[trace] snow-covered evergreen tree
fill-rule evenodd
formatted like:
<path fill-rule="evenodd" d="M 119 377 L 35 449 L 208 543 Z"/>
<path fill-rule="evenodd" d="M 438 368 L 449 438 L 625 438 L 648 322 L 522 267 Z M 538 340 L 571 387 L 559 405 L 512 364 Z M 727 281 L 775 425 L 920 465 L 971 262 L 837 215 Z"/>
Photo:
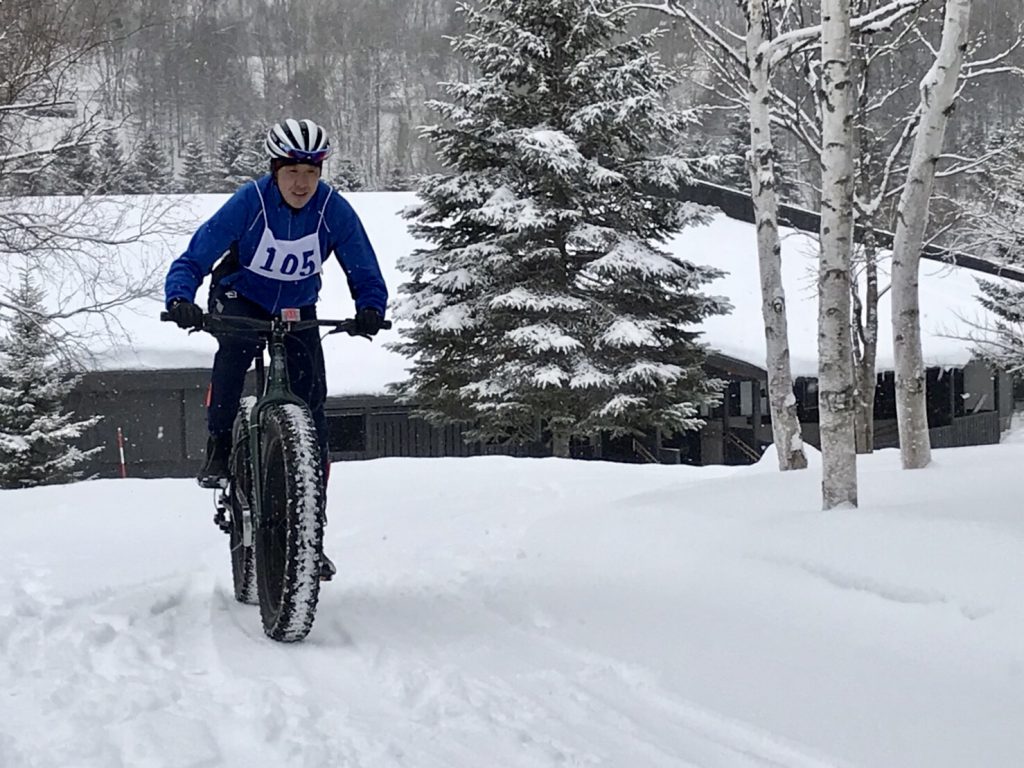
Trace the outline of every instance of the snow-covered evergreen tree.
<path fill-rule="evenodd" d="M 61 171 L 56 178 L 56 187 L 58 193 L 78 195 L 90 193 L 95 189 L 97 182 L 97 162 L 88 144 L 80 144 L 61 153 L 59 163 Z"/>
<path fill-rule="evenodd" d="M 32 195 L 54 195 L 61 194 L 63 185 L 60 173 L 62 173 L 55 159 L 30 176 L 27 194 Z"/>
<path fill-rule="evenodd" d="M 232 192 L 246 179 L 242 177 L 241 165 L 240 160 L 245 150 L 246 141 L 244 132 L 238 123 L 229 123 L 217 144 L 214 161 L 214 185 L 215 191 L 226 192 Z"/>
<path fill-rule="evenodd" d="M 269 159 L 265 152 L 266 131 L 259 130 L 249 138 L 248 142 L 243 147 L 237 163 L 239 184 L 252 179 L 258 179 L 269 172 Z"/>
<path fill-rule="evenodd" d="M 981 292 L 978 298 L 980 304 L 991 313 L 991 320 L 983 328 L 979 327 L 975 336 L 975 352 L 999 369 L 1012 371 L 1019 375 L 1024 371 L 1024 285 L 1007 281 L 979 280 L 978 284 Z"/>
<path fill-rule="evenodd" d="M 341 192 L 350 191 L 359 191 L 365 187 L 365 180 L 363 174 L 354 160 L 348 157 L 332 157 L 328 162 L 332 169 L 329 182 L 331 186 Z"/>
<path fill-rule="evenodd" d="M 137 192 L 147 194 L 165 194 L 171 191 L 172 179 L 167 156 L 153 133 L 147 133 L 143 138 L 138 147 L 132 163 L 133 174 L 138 186 Z"/>
<path fill-rule="evenodd" d="M 0 195 L 13 197 L 50 195 L 61 194 L 62 190 L 57 173 L 52 162 L 42 166 L 37 162 L 26 168 L 22 163 L 12 163 L 0 176 Z"/>
<path fill-rule="evenodd" d="M 133 194 L 140 191 L 140 182 L 133 166 L 126 161 L 122 149 L 119 138 L 114 130 L 105 130 L 96 150 L 96 190 L 98 194 L 110 195 Z"/>
<path fill-rule="evenodd" d="M 217 191 L 232 192 L 246 182 L 259 177 L 268 172 L 268 162 L 263 149 L 265 134 L 261 132 L 255 137 L 248 136 L 237 122 L 230 122 L 217 145 L 214 162 L 214 185 Z"/>
<path fill-rule="evenodd" d="M 178 181 L 179 190 L 186 193 L 205 193 L 214 191 L 211 170 L 204 146 L 201 141 L 191 139 L 186 144 L 182 153 L 183 158 L 181 171 Z"/>
<path fill-rule="evenodd" d="M 1024 271 L 1024 119 L 1016 121 L 1006 129 L 998 131 L 985 144 L 986 155 L 993 158 L 978 178 L 975 192 L 970 199 L 962 203 L 961 217 L 964 222 L 953 242 L 954 248 L 983 258 L 1001 267 Z M 969 336 L 975 343 L 974 352 L 1000 369 L 1011 371 L 1024 376 L 1024 284 L 1007 279 L 988 280 L 978 279 L 979 302 L 990 314 L 973 322 L 963 318 L 964 325 L 973 326 Z"/>
<path fill-rule="evenodd" d="M 410 180 L 402 167 L 396 164 L 389 171 L 383 185 L 383 191 L 407 191 L 412 188 Z"/>
<path fill-rule="evenodd" d="M 78 380 L 52 358 L 52 346 L 41 317 L 44 294 L 28 270 L 23 270 L 18 287 L 7 294 L 8 303 L 20 310 L 7 319 L 5 337 L 0 340 L 0 488 L 17 488 L 72 481 L 81 475 L 75 469 L 82 461 L 100 448 L 83 451 L 71 444 L 87 429 L 99 421 L 98 417 L 77 420 L 75 414 L 63 412 L 64 402 Z"/>
<path fill-rule="evenodd" d="M 445 84 L 452 101 L 433 103 L 445 122 L 424 130 L 450 172 L 422 178 L 418 189 L 423 202 L 407 211 L 413 233 L 431 245 L 402 260 L 401 267 L 410 275 L 395 316 L 414 325 L 394 347 L 414 360 L 408 380 L 395 388 L 433 421 L 470 420 L 478 426 L 470 438 L 535 440 L 538 423 L 550 435 L 553 453 L 567 456 L 570 438 L 606 431 L 618 434 L 657 429 L 672 433 L 701 427 L 700 407 L 718 401 L 719 383 L 706 376 L 698 329 L 702 319 L 728 311 L 725 301 L 699 293 L 701 286 L 720 274 L 666 253 L 665 238 L 702 219 L 702 210 L 672 197 L 680 184 L 692 179 L 693 163 L 673 151 L 696 114 L 671 108 L 665 94 L 677 83 L 652 49 L 662 30 L 628 38 L 625 17 L 610 15 L 618 0 L 486 0 L 478 8 L 462 7 L 469 28 L 453 45 L 480 70 L 479 80 Z"/>

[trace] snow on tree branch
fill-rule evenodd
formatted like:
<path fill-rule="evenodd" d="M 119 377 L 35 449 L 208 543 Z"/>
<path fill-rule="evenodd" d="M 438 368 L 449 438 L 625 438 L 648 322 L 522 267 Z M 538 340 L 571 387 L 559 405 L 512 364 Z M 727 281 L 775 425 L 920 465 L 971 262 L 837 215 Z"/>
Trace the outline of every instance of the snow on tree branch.
<path fill-rule="evenodd" d="M 692 11 L 685 7 L 685 0 L 664 0 L 659 3 L 622 3 L 612 13 L 625 13 L 641 10 L 654 11 L 686 20 L 719 46 L 723 52 L 739 61 L 744 61 L 740 53 L 746 36 L 716 24 L 722 31 L 715 33 L 713 26 L 703 21 Z M 890 29 L 903 18 L 921 9 L 930 0 L 892 0 L 884 5 L 851 19 L 851 29 L 858 32 L 875 33 Z M 822 24 L 815 24 L 783 32 L 766 41 L 762 53 L 770 58 L 770 64 L 774 65 L 807 48 L 816 45 L 822 34 Z M 785 15 L 791 10 L 792 2 L 772 3 Z M 733 38 L 733 46 L 727 42 L 726 37 Z"/>
<path fill-rule="evenodd" d="M 98 417 L 76 420 L 74 414 L 65 412 L 64 406 L 68 395 L 77 382 L 74 370 L 60 361 L 51 343 L 43 304 L 45 293 L 40 286 L 41 278 L 30 268 L 22 268 L 17 276 L 17 286 L 5 293 L 7 303 L 24 307 L 25 312 L 9 319 L 0 335 L 0 488 L 18 488 L 69 481 L 78 477 L 75 467 L 97 449 L 82 451 L 70 443 L 99 421 Z"/>
<path fill-rule="evenodd" d="M 50 338 L 65 357 L 86 364 L 91 357 L 90 347 L 99 339 L 121 346 L 130 342 L 128 331 L 111 317 L 110 309 L 159 294 L 169 238 L 181 234 L 188 223 L 174 212 L 174 203 L 166 198 L 131 197 L 127 198 L 104 198 L 100 197 L 24 198 L 0 201 L 0 276 L 10 281 L 19 270 L 27 268 L 48 277 L 47 301 L 43 310 Z M 30 311 L 9 299 L 0 299 L 0 321 Z"/>
<path fill-rule="evenodd" d="M 395 317 L 413 322 L 405 340 L 392 346 L 417 361 L 395 393 L 414 402 L 424 417 L 441 422 L 462 419 L 474 425 L 469 439 L 528 442 L 538 440 L 538 419 L 558 456 L 568 456 L 570 438 L 584 439 L 601 431 L 629 435 L 656 428 L 671 433 L 698 427 L 700 408 L 717 401 L 720 384 L 701 370 L 705 352 L 693 329 L 703 318 L 726 311 L 726 303 L 699 290 L 718 273 L 671 256 L 658 247 L 669 235 L 705 219 L 705 212 L 666 193 L 692 180 L 709 161 L 683 152 L 682 132 L 700 118 L 699 109 L 674 107 L 667 95 L 679 82 L 652 50 L 660 32 L 630 36 L 611 0 L 567 0 L 552 7 L 547 0 L 494 0 L 465 12 L 468 29 L 454 47 L 480 69 L 472 82 L 445 85 L 450 102 L 436 104 L 443 121 L 425 131 L 447 171 L 423 178 L 418 189 L 422 203 L 407 211 L 412 232 L 430 245 L 401 260 L 412 279 L 403 287 Z"/>

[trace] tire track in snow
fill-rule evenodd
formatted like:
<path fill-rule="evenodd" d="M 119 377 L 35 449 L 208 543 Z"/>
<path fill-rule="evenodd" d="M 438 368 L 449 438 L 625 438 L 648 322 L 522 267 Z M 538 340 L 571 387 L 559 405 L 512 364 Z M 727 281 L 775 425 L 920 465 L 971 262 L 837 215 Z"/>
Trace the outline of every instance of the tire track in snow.
<path fill-rule="evenodd" d="M 289 689 L 288 681 L 261 675 L 250 630 L 259 633 L 256 643 L 273 645 L 260 631 L 258 609 L 225 602 L 227 595 L 210 572 L 168 578 L 68 601 L 49 597 L 45 586 L 48 574 L 22 566 L 0 591 L 0 628 L 0 644 L 6 661 L 0 668 L 0 765 L 22 768 L 146 768 L 201 768 L 235 765 L 296 765 L 288 756 L 318 740 L 318 734 L 308 728 L 313 714 L 299 691 Z M 229 635 L 231 640 L 217 640 L 217 633 Z"/>
<path fill-rule="evenodd" d="M 502 617 L 477 598 L 464 597 L 441 590 L 371 590 L 331 596 L 323 605 L 317 641 L 329 648 L 332 639 L 345 640 L 350 652 L 343 663 L 324 669 L 316 655 L 305 673 L 330 690 L 347 690 L 358 703 L 339 713 L 352 733 L 367 733 L 387 722 L 391 759 L 367 760 L 359 765 L 454 766 L 488 764 L 506 766 L 607 766 L 642 765 L 646 768 L 836 768 L 837 763 L 811 750 L 746 723 L 723 716 L 665 691 L 646 671 L 594 654 Z M 350 617 L 325 621 L 324 614 Z M 301 668 L 303 658 L 292 657 Z"/>
<path fill-rule="evenodd" d="M 216 765 L 220 755 L 205 723 L 187 713 L 178 713 L 183 696 L 167 641 L 172 614 L 189 589 L 188 579 L 173 579 L 68 602 L 48 596 L 46 586 L 47 573 L 22 566 L 8 589 L 15 609 L 4 619 L 3 639 L 6 660 L 2 722 L 11 729 L 7 738 L 19 766 L 141 766 L 164 753 L 163 764 L 171 768 L 199 768 Z M 170 749 L 180 741 L 186 747 Z"/>
<path fill-rule="evenodd" d="M 556 639 L 545 622 L 520 622 L 487 605 L 478 583 L 447 583 L 416 590 L 378 585 L 346 590 L 342 583 L 326 593 L 313 633 L 305 645 L 280 646 L 263 637 L 258 609 L 234 602 L 219 547 L 204 570 L 64 601 L 48 595 L 47 574 L 26 568 L 7 587 L 1 587 L 0 644 L 11 663 L 0 670 L 5 697 L 0 702 L 0 764 L 31 768 L 211 768 L 215 766 L 342 766 L 356 768 L 448 768 L 486 764 L 512 768 L 642 765 L 646 768 L 821 768 L 834 765 L 793 744 L 675 697 L 644 671 Z"/>

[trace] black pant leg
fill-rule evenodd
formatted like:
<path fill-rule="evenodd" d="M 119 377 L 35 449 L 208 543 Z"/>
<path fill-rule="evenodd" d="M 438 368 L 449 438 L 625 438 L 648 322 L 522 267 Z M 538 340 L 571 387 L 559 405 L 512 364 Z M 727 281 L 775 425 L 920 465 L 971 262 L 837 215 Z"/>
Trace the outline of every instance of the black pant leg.
<path fill-rule="evenodd" d="M 215 356 L 212 370 L 207 415 L 208 428 L 211 434 L 221 434 L 230 433 L 244 387 L 246 374 L 255 356 L 258 346 L 258 338 L 255 333 L 243 331 L 217 334 L 218 350 Z M 210 294 L 209 313 L 265 319 L 269 316 L 261 307 L 231 291 L 214 290 Z"/>

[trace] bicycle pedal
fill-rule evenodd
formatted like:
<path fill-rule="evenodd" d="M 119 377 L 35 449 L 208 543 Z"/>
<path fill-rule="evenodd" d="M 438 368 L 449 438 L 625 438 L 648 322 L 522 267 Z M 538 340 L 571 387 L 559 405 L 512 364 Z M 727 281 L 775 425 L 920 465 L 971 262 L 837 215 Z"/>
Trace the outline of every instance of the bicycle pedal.
<path fill-rule="evenodd" d="M 216 526 L 223 532 L 229 534 L 231 529 L 230 524 L 226 516 L 221 513 L 219 513 L 214 516 L 213 520 Z"/>
<path fill-rule="evenodd" d="M 213 517 L 213 521 L 218 528 L 225 533 L 230 534 L 231 528 L 231 524 L 228 513 L 228 504 L 226 494 L 219 494 L 215 502 L 215 513 Z"/>

